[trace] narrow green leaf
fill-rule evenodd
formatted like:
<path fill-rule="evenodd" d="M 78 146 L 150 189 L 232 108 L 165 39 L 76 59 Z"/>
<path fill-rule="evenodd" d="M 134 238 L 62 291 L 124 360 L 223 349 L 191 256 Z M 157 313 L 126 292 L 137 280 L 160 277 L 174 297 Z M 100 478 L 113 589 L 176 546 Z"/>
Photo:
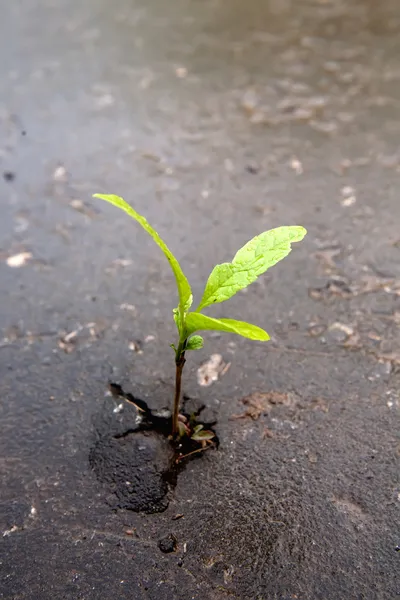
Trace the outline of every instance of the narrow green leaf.
<path fill-rule="evenodd" d="M 104 200 L 110 203 L 124 211 L 138 222 L 153 239 L 163 252 L 169 262 L 175 277 L 177 285 L 179 297 L 179 310 L 181 323 L 177 320 L 178 330 L 180 323 L 183 327 L 183 318 L 184 314 L 190 307 L 193 299 L 190 285 L 180 266 L 178 261 L 158 234 L 149 224 L 145 218 L 138 213 L 124 200 L 118 196 L 110 194 L 94 194 L 94 197 Z"/>
<path fill-rule="evenodd" d="M 194 335 L 189 338 L 186 346 L 186 350 L 197 350 L 202 348 L 204 344 L 204 341 L 202 337 L 198 335 Z"/>
<path fill-rule="evenodd" d="M 188 432 L 187 428 L 183 422 L 179 421 L 178 422 L 178 432 L 179 438 L 181 438 L 188 434 Z"/>
<path fill-rule="evenodd" d="M 188 335 L 200 330 L 214 330 L 234 333 L 253 340 L 263 341 L 267 341 L 271 338 L 266 331 L 254 325 L 241 321 L 230 319 L 217 319 L 195 312 L 189 312 L 186 317 L 186 327 Z"/>
<path fill-rule="evenodd" d="M 215 266 L 208 279 L 203 296 L 197 311 L 201 310 L 207 306 L 227 300 L 240 290 L 245 288 L 253 282 L 268 269 L 288 255 L 291 250 L 291 243 L 301 241 L 306 234 L 306 230 L 300 226 L 285 226 L 267 231 L 255 237 L 243 246 L 236 254 L 231 263 L 224 263 Z"/>

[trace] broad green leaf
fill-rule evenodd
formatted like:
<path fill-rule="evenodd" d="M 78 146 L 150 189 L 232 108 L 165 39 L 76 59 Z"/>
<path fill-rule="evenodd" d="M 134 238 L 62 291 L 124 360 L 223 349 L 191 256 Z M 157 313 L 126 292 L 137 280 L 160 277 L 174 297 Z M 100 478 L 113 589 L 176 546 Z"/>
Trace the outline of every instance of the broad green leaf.
<path fill-rule="evenodd" d="M 195 312 L 189 312 L 186 317 L 186 329 L 188 335 L 200 330 L 214 330 L 234 333 L 253 340 L 263 341 L 267 341 L 271 338 L 266 331 L 254 325 L 241 321 L 230 319 L 217 319 Z"/>
<path fill-rule="evenodd" d="M 180 266 L 178 261 L 158 234 L 149 224 L 146 219 L 134 210 L 125 200 L 118 196 L 110 194 L 94 194 L 95 198 L 102 199 L 116 206 L 124 211 L 138 222 L 153 239 L 163 252 L 169 262 L 176 279 L 179 297 L 179 314 L 181 323 L 176 319 L 179 330 L 179 325 L 183 325 L 184 313 L 189 310 L 193 299 L 190 285 Z"/>
<path fill-rule="evenodd" d="M 211 440 L 215 438 L 215 434 L 211 431 L 207 431 L 203 430 L 192 434 L 191 439 L 196 441 Z"/>
<path fill-rule="evenodd" d="M 188 339 L 186 347 L 186 350 L 197 350 L 202 348 L 204 344 L 204 341 L 202 337 L 198 335 L 193 335 Z"/>
<path fill-rule="evenodd" d="M 301 241 L 306 234 L 306 230 L 300 226 L 285 226 L 267 231 L 255 237 L 243 246 L 236 254 L 231 263 L 218 264 L 211 273 L 208 279 L 203 296 L 197 311 L 199 311 L 212 304 L 222 302 L 230 298 L 240 290 L 245 288 L 253 282 L 268 269 L 288 255 L 291 250 L 291 243 Z"/>

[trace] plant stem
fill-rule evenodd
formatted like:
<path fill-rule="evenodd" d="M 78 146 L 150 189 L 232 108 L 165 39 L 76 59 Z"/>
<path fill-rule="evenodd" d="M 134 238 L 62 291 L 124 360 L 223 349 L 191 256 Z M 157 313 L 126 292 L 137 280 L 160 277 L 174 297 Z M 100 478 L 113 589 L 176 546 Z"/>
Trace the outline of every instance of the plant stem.
<path fill-rule="evenodd" d="M 189 456 L 190 456 L 197 453 L 205 451 L 210 448 L 214 446 L 210 445 L 208 445 L 192 451 L 185 455 L 180 455 L 176 458 L 175 463 L 177 464 L 182 460 L 183 460 Z"/>
<path fill-rule="evenodd" d="M 178 422 L 179 410 L 181 391 L 181 385 L 182 373 L 185 362 L 185 355 L 186 339 L 183 343 L 179 343 L 175 359 L 176 366 L 175 389 L 174 404 L 173 408 L 172 427 L 172 435 L 175 440 L 179 432 L 178 427 Z"/>

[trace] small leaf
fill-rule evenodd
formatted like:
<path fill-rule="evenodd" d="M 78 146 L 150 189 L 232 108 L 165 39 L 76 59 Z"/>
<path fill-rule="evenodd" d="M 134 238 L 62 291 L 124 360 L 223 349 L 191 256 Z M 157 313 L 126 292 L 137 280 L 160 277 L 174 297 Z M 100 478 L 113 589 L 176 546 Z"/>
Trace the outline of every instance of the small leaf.
<path fill-rule="evenodd" d="M 124 211 L 138 222 L 153 239 L 163 252 L 169 262 L 176 279 L 179 297 L 179 314 L 176 322 L 179 330 L 183 329 L 184 314 L 190 307 L 193 299 L 190 285 L 180 266 L 178 261 L 158 234 L 149 224 L 145 218 L 138 213 L 124 200 L 118 196 L 110 194 L 94 194 L 94 197 L 104 200 L 110 203 Z"/>
<path fill-rule="evenodd" d="M 211 431 L 206 431 L 202 430 L 200 431 L 192 434 L 191 439 L 196 440 L 194 441 L 212 440 L 215 436 L 215 434 Z"/>
<path fill-rule="evenodd" d="M 227 300 L 240 290 L 245 288 L 253 282 L 268 269 L 288 255 L 291 250 L 291 243 L 301 241 L 306 234 L 306 230 L 300 226 L 284 226 L 267 231 L 255 237 L 242 247 L 236 254 L 231 263 L 224 263 L 215 266 L 208 279 L 203 296 L 197 311 L 201 310 L 207 306 Z"/>
<path fill-rule="evenodd" d="M 178 422 L 178 434 L 180 438 L 181 438 L 187 435 L 188 431 L 187 428 L 183 422 L 179 421 Z"/>
<path fill-rule="evenodd" d="M 198 335 L 194 335 L 189 338 L 187 343 L 186 350 L 197 350 L 202 348 L 204 344 L 204 341 L 202 337 Z"/>
<path fill-rule="evenodd" d="M 193 432 L 195 434 L 202 430 L 204 427 L 202 424 L 198 424 L 198 425 L 194 427 Z"/>
<path fill-rule="evenodd" d="M 186 317 L 186 327 L 189 335 L 200 330 L 212 330 L 223 331 L 237 334 L 253 340 L 263 341 L 267 341 L 271 338 L 266 331 L 254 325 L 241 321 L 230 319 L 217 319 L 195 312 L 189 312 Z"/>

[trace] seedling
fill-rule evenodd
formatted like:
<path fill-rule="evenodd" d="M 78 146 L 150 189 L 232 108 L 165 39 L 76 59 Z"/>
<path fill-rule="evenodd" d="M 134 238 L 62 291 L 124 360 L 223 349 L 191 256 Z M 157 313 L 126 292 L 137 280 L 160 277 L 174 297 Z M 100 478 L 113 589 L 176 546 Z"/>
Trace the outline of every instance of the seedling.
<path fill-rule="evenodd" d="M 234 333 L 252 340 L 267 341 L 271 338 L 267 332 L 255 325 L 246 322 L 223 318 L 219 319 L 204 315 L 202 311 L 210 305 L 226 301 L 253 282 L 268 269 L 287 256 L 291 250 L 291 243 L 301 241 L 306 234 L 305 228 L 298 226 L 283 226 L 261 233 L 245 244 L 235 255 L 231 262 L 216 265 L 209 276 L 201 301 L 195 311 L 190 311 L 193 299 L 190 285 L 178 261 L 156 231 L 152 228 L 144 217 L 139 214 L 122 198 L 112 194 L 95 194 L 94 197 L 102 199 L 120 208 L 137 221 L 147 232 L 161 249 L 169 262 L 175 277 L 178 292 L 179 304 L 172 312 L 178 331 L 178 341 L 176 345 L 171 344 L 175 354 L 176 375 L 172 422 L 172 438 L 187 434 L 185 421 L 180 419 L 179 411 L 181 392 L 182 373 L 185 362 L 185 353 L 190 350 L 197 350 L 203 347 L 203 338 L 196 332 L 204 330 L 213 330 Z M 206 443 L 211 439 L 212 433 L 197 426 L 191 433 L 192 439 Z"/>

